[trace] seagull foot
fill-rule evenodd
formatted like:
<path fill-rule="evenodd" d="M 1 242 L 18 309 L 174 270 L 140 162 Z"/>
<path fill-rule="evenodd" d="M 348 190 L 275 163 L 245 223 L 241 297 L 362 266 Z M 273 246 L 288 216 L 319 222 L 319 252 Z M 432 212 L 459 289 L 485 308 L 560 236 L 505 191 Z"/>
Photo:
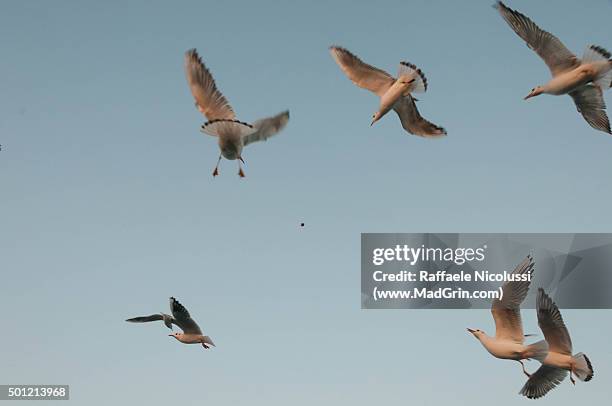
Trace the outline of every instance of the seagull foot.
<path fill-rule="evenodd" d="M 219 175 L 219 173 L 218 168 L 215 168 L 212 175 L 214 176 L 212 177 L 215 177 Z"/>
<path fill-rule="evenodd" d="M 244 179 L 245 175 L 242 169 L 240 169 L 239 171 L 239 175 L 242 179 L 243 177 Z"/>
<path fill-rule="evenodd" d="M 531 376 L 532 375 L 528 373 L 525 368 L 524 364 L 522 360 L 518 360 L 518 361 L 521 365 L 522 369 L 522 371 L 529 379 Z"/>

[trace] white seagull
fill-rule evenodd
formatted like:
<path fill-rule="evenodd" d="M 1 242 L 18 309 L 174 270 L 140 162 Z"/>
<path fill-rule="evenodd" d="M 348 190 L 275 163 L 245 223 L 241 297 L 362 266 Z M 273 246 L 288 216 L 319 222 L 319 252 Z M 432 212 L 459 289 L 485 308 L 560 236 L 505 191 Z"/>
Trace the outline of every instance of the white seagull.
<path fill-rule="evenodd" d="M 488 352 L 496 358 L 514 360 L 520 363 L 524 374 L 530 376 L 525 369 L 522 359 L 535 359 L 542 362 L 546 356 L 548 347 L 545 339 L 530 345 L 525 345 L 520 310 L 520 306 L 528 292 L 534 267 L 534 261 L 530 254 L 524 261 L 515 268 L 512 275 L 520 275 L 529 280 L 511 281 L 506 282 L 502 285 L 503 295 L 502 299 L 494 299 L 491 310 L 496 326 L 496 333 L 494 337 L 489 336 L 480 329 L 466 329 L 478 339 Z"/>
<path fill-rule="evenodd" d="M 185 68 L 187 80 L 197 108 L 209 121 L 202 125 L 201 131 L 212 136 L 218 137 L 218 144 L 221 152 L 212 176 L 218 176 L 218 167 L 222 156 L 229 160 L 239 160 L 239 177 L 245 177 L 240 162 L 244 163 L 242 156 L 243 147 L 257 141 L 264 141 L 281 131 L 286 125 L 289 119 L 289 110 L 275 116 L 258 120 L 251 124 L 237 120 L 234 112 L 227 100 L 217 88 L 213 77 L 202 61 L 195 49 L 191 49 L 185 53 Z"/>
<path fill-rule="evenodd" d="M 612 65 L 611 54 L 600 46 L 591 45 L 587 47 L 581 60 L 568 50 L 558 38 L 548 32 L 541 29 L 527 17 L 519 12 L 511 9 L 500 1 L 494 6 L 511 28 L 526 42 L 528 47 L 535 51 L 544 61 L 549 68 L 553 78 L 546 84 L 533 88 L 525 100 L 543 93 L 554 95 L 570 94 L 578 110 L 590 126 L 598 130 L 612 134 L 610 123 L 605 110 L 606 106 L 603 97 L 603 91 L 609 89 L 612 85 Z"/>
<path fill-rule="evenodd" d="M 536 302 L 538 321 L 539 325 L 549 346 L 549 352 L 539 369 L 529 378 L 519 393 L 533 399 L 542 397 L 564 380 L 570 370 L 570 381 L 575 384 L 572 373 L 582 381 L 588 381 L 592 379 L 594 372 L 589 358 L 583 352 L 572 356 L 572 342 L 559 310 L 550 297 L 540 287 Z"/>
<path fill-rule="evenodd" d="M 169 335 L 170 336 L 185 344 L 201 344 L 206 350 L 211 346 L 215 346 L 210 337 L 204 335 L 197 323 L 193 320 L 185 307 L 177 301 L 174 297 L 170 297 L 170 307 L 172 315 L 162 313 L 145 316 L 130 318 L 125 321 L 139 323 L 162 320 L 167 327 L 172 329 L 172 324 L 176 325 L 184 331 L 181 333 L 175 332 Z"/>
<path fill-rule="evenodd" d="M 427 80 L 423 72 L 414 65 L 407 62 L 401 62 L 397 79 L 382 70 L 365 63 L 349 51 L 341 47 L 333 46 L 329 48 L 332 56 L 343 71 L 353 83 L 376 94 L 380 97 L 380 103 L 379 110 L 373 114 L 371 126 L 392 109 L 398 114 L 403 128 L 409 133 L 425 137 L 430 137 L 446 135 L 445 129 L 426 120 L 420 114 L 411 93 L 421 93 L 427 91 Z"/>

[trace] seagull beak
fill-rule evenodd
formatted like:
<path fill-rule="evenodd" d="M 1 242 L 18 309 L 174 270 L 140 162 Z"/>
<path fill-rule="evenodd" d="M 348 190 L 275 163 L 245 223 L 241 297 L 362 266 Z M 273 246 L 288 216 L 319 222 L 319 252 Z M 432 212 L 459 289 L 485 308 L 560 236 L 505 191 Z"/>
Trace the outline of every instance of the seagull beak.
<path fill-rule="evenodd" d="M 473 334 L 474 333 L 477 331 L 469 328 L 467 328 L 467 331 Z"/>
<path fill-rule="evenodd" d="M 532 97 L 533 97 L 533 93 L 532 93 L 528 94 L 528 95 L 524 97 L 524 100 L 526 100 Z"/>
<path fill-rule="evenodd" d="M 167 336 L 171 337 L 174 335 L 170 334 Z"/>

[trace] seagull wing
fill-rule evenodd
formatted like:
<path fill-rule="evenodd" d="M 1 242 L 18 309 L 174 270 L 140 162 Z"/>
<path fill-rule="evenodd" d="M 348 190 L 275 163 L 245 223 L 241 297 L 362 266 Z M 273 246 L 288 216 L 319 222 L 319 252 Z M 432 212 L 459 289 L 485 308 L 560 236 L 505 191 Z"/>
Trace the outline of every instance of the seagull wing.
<path fill-rule="evenodd" d="M 567 371 L 562 369 L 546 365 L 541 365 L 536 372 L 531 375 L 519 393 L 531 399 L 536 399 L 545 395 L 563 381 L 567 374 Z"/>
<path fill-rule="evenodd" d="M 191 317 L 189 313 L 185 307 L 181 304 L 173 297 L 170 297 L 170 306 L 172 314 L 174 318 L 174 323 L 182 329 L 184 333 L 189 334 L 202 334 L 200 327 L 197 324 Z"/>
<path fill-rule="evenodd" d="M 398 115 L 403 128 L 410 133 L 413 134 L 425 137 L 434 137 L 446 135 L 446 131 L 445 129 L 430 122 L 422 117 L 419 112 L 412 96 L 408 95 L 400 98 L 395 104 L 393 108 Z"/>
<path fill-rule="evenodd" d="M 149 322 L 163 320 L 163 315 L 161 314 L 155 314 L 153 315 L 136 317 L 128 319 L 125 320 L 128 322 L 141 323 L 145 322 Z"/>
<path fill-rule="evenodd" d="M 520 312 L 520 305 L 525 298 L 528 292 L 530 281 L 508 281 L 502 285 L 503 295 L 502 299 L 494 299 L 491 310 L 496 326 L 496 338 L 501 339 L 509 339 L 521 343 L 524 341 L 524 337 Z M 512 275 L 531 275 L 534 269 L 534 261 L 530 254 L 526 259 L 515 268 Z"/>
<path fill-rule="evenodd" d="M 544 61 L 549 68 L 553 76 L 572 69 L 580 64 L 580 60 L 570 51 L 565 46 L 559 39 L 550 33 L 541 29 L 529 18 L 518 11 L 510 9 L 499 0 L 495 6 L 503 18 L 514 31 L 520 37 L 527 43 L 528 47 L 535 51 Z"/>
<path fill-rule="evenodd" d="M 557 306 L 541 287 L 539 288 L 536 303 L 538 323 L 549 346 L 549 350 L 555 352 L 568 355 L 572 355 L 572 342 L 559 310 Z"/>
<path fill-rule="evenodd" d="M 371 65 L 365 63 L 355 55 L 341 47 L 333 46 L 329 48 L 332 56 L 343 71 L 353 83 L 360 87 L 371 91 L 381 97 L 392 85 L 396 80 L 386 72 Z"/>
<path fill-rule="evenodd" d="M 161 313 L 159 314 L 153 314 L 155 315 L 137 317 L 125 320 L 128 322 L 142 323 L 147 322 L 162 320 L 166 326 L 170 329 L 172 329 L 172 324 L 176 324 L 176 322 L 172 316 L 165 314 Z"/>
<path fill-rule="evenodd" d="M 258 130 L 256 132 L 247 135 L 243 137 L 243 143 L 245 146 L 254 142 L 267 140 L 270 137 L 275 135 L 285 127 L 289 120 L 289 111 L 286 111 L 275 116 L 258 120 L 253 123 L 253 127 Z"/>
<path fill-rule="evenodd" d="M 573 100 L 578 110 L 590 126 L 598 130 L 612 134 L 609 119 L 605 110 L 606 106 L 603 98 L 603 94 L 600 87 L 589 84 L 569 93 Z"/>
<path fill-rule="evenodd" d="M 225 97 L 217 88 L 214 79 L 209 71 L 205 66 L 195 49 L 191 49 L 185 53 L 185 70 L 188 83 L 193 96 L 195 98 L 196 104 L 201 113 L 205 115 L 210 120 L 215 120 L 222 119 L 231 120 L 235 119 L 235 113 Z"/>

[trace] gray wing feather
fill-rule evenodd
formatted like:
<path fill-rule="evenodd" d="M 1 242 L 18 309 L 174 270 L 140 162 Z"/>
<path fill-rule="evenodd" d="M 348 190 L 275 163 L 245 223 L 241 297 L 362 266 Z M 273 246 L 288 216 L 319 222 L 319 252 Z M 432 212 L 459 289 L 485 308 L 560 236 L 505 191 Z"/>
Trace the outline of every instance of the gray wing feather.
<path fill-rule="evenodd" d="M 560 312 L 557 306 L 541 287 L 539 288 L 536 303 L 538 323 L 542 331 L 549 346 L 550 351 L 568 355 L 572 355 L 572 344 L 571 339 Z"/>
<path fill-rule="evenodd" d="M 287 124 L 289 120 L 289 111 L 286 111 L 275 116 L 258 120 L 253 123 L 253 127 L 257 129 L 257 131 L 251 134 L 249 134 L 243 137 L 243 143 L 245 146 L 254 142 L 267 140 L 270 137 L 275 135 L 283 129 Z"/>
<path fill-rule="evenodd" d="M 202 114 L 203 114 L 210 120 L 227 119 L 231 120 L 235 119 L 235 113 L 227 100 L 217 88 L 213 76 L 203 63 L 196 50 L 192 49 L 185 53 L 185 70 L 188 83 L 192 94 L 196 101 L 196 105 Z"/>
<path fill-rule="evenodd" d="M 603 93 L 600 87 L 589 84 L 569 93 L 573 100 L 578 110 L 590 126 L 598 130 L 603 131 L 609 134 L 612 134 L 609 119 L 605 110 L 606 106 L 603 97 Z"/>
<path fill-rule="evenodd" d="M 393 108 L 398 115 L 403 128 L 409 133 L 425 137 L 434 137 L 443 136 L 447 134 L 444 128 L 436 125 L 425 119 L 420 115 L 413 97 L 410 95 L 402 97 L 395 104 Z"/>
<path fill-rule="evenodd" d="M 528 47 L 535 51 L 544 61 L 549 68 L 553 76 L 572 69 L 580 64 L 580 60 L 570 51 L 565 46 L 559 39 L 550 33 L 541 29 L 531 19 L 519 12 L 509 8 L 499 0 L 495 6 L 502 17 L 515 32 L 519 36 L 527 43 Z"/>
<path fill-rule="evenodd" d="M 510 281 L 502 284 L 503 295 L 502 300 L 498 299 L 494 299 L 491 310 L 496 326 L 496 338 L 501 338 L 510 339 L 520 343 L 524 342 L 524 337 L 520 312 L 520 306 L 527 294 L 530 286 L 530 281 Z M 534 269 L 535 264 L 531 254 L 514 269 L 513 274 L 519 275 L 532 274 Z"/>
<path fill-rule="evenodd" d="M 172 316 L 162 313 L 152 315 L 136 317 L 128 319 L 126 319 L 127 322 L 142 323 L 162 320 L 167 327 L 171 329 L 174 322 Z"/>
<path fill-rule="evenodd" d="M 546 365 L 541 365 L 539 369 L 534 373 L 531 376 L 527 381 L 519 393 L 531 399 L 536 399 L 545 395 L 563 381 L 567 374 L 567 371 L 562 369 Z"/>
<path fill-rule="evenodd" d="M 145 316 L 141 316 L 128 319 L 125 320 L 128 322 L 133 322 L 137 323 L 150 322 L 154 321 L 163 320 L 163 315 L 161 314 L 155 314 L 153 315 Z"/>
<path fill-rule="evenodd" d="M 386 72 L 380 69 L 370 65 L 364 62 L 349 51 L 341 47 L 333 46 L 329 48 L 332 56 L 349 79 L 358 86 L 371 91 L 380 96 L 384 94 L 395 81 L 393 77 Z"/>
<path fill-rule="evenodd" d="M 184 333 L 191 334 L 202 334 L 200 327 L 197 324 L 191 317 L 189 313 L 185 307 L 181 304 L 173 297 L 170 297 L 170 306 L 172 314 L 174 318 L 174 323 L 182 329 Z"/>

